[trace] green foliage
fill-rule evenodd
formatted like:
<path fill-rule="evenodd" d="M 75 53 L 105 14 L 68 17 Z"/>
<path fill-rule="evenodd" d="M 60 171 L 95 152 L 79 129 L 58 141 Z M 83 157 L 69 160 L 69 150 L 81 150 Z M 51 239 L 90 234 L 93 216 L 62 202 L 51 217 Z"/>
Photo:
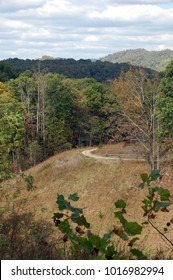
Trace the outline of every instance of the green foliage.
<path fill-rule="evenodd" d="M 162 187 L 156 186 L 152 186 L 153 182 L 157 181 L 160 176 L 160 170 L 154 170 L 149 174 L 143 172 L 140 176 L 142 180 L 142 187 L 143 189 L 146 185 L 148 189 L 148 193 L 146 197 L 142 202 L 143 203 L 142 207 L 144 211 L 144 217 L 147 217 L 146 221 L 141 225 L 137 222 L 127 221 L 126 217 L 127 211 L 127 206 L 124 200 L 117 200 L 115 203 L 115 208 L 119 210 L 115 212 L 115 218 L 120 222 L 113 226 L 113 229 L 106 233 L 102 236 L 92 233 L 91 227 L 84 216 L 82 208 L 77 208 L 71 205 L 71 202 L 75 202 L 79 200 L 77 193 L 70 195 L 67 201 L 62 194 L 57 196 L 57 204 L 59 212 L 55 213 L 53 217 L 55 225 L 64 234 L 63 239 L 65 246 L 69 241 L 71 245 L 67 247 L 75 258 L 79 258 L 84 255 L 85 258 L 94 259 L 125 259 L 127 258 L 140 260 L 149 258 L 138 248 L 134 248 L 136 242 L 140 240 L 139 237 L 142 231 L 144 225 L 151 226 L 164 238 L 173 250 L 173 243 L 167 238 L 165 234 L 170 226 L 173 222 L 173 219 L 167 222 L 166 226 L 161 230 L 154 225 L 153 225 L 152 221 L 159 213 L 159 211 L 167 212 L 170 205 L 170 192 Z M 114 239 L 115 235 L 126 243 L 129 248 L 128 257 L 121 251 L 117 251 L 116 246 L 116 241 Z"/>
<path fill-rule="evenodd" d="M 130 65 L 126 63 L 120 64 L 119 63 L 115 64 L 109 62 L 95 61 L 81 59 L 77 61 L 73 59 L 67 59 L 41 60 L 43 61 L 37 60 L 28 60 L 30 59 L 24 60 L 15 58 L 13 59 L 9 59 L 5 60 L 5 63 L 12 67 L 18 75 L 28 70 L 38 69 L 39 66 L 41 72 L 48 72 L 62 74 L 69 78 L 74 79 L 79 79 L 87 77 L 88 78 L 93 78 L 100 82 L 106 83 L 107 81 L 119 76 L 121 72 L 128 71 L 130 67 Z M 138 67 L 132 67 L 136 69 Z"/>
<path fill-rule="evenodd" d="M 25 129 L 24 147 L 22 155 L 29 166 L 37 163 L 56 153 L 78 146 L 85 146 L 103 143 L 107 143 L 117 129 L 118 121 L 118 106 L 115 98 L 107 86 L 99 83 L 96 80 L 87 78 L 75 80 L 69 79 L 62 75 L 53 73 L 44 74 L 40 72 L 34 74 L 30 71 L 26 71 L 20 75 L 17 79 L 9 81 L 8 85 L 10 89 L 17 98 L 23 109 L 23 117 L 25 121 L 24 125 Z"/>
<path fill-rule="evenodd" d="M 90 223 L 88 223 L 83 213 L 83 209 L 72 206 L 70 200 L 75 203 L 79 198 L 76 193 L 69 196 L 68 200 L 65 199 L 63 195 L 58 195 L 57 200 L 58 210 L 62 212 L 54 213 L 53 217 L 55 225 L 64 234 L 63 239 L 64 243 L 71 241 L 71 253 L 75 255 L 76 259 L 80 257 L 84 253 L 86 258 L 97 259 L 119 259 L 126 258 L 122 252 L 117 251 L 113 242 L 112 238 L 115 234 L 124 241 L 129 243 L 131 248 L 139 238 L 135 237 L 132 239 L 130 239 L 131 236 L 135 236 L 141 234 L 142 228 L 138 223 L 134 222 L 128 222 L 124 217 L 123 213 L 126 207 L 126 203 L 122 200 L 118 200 L 115 204 L 115 208 L 121 208 L 121 211 L 115 212 L 115 217 L 119 220 L 123 227 L 119 228 L 114 226 L 113 230 L 106 233 L 102 236 L 92 233 Z M 132 258 L 137 256 L 132 252 Z M 142 252 L 140 256 L 142 258 Z"/>
<path fill-rule="evenodd" d="M 120 208 L 125 209 L 126 208 L 126 204 L 124 200 L 119 200 L 115 202 L 115 206 L 116 208 Z"/>
<path fill-rule="evenodd" d="M 8 80 L 16 77 L 16 74 L 14 70 L 9 64 L 4 62 L 0 62 L 0 82 L 4 82 L 8 81 Z"/>
<path fill-rule="evenodd" d="M 22 113 L 22 108 L 19 102 L 15 98 L 6 85 L 0 82 L 0 156 L 1 154 L 0 161 L 0 180 L 5 178 L 4 177 L 6 173 L 7 178 L 10 173 L 15 172 L 19 169 L 20 161 L 20 152 L 22 151 L 24 142 L 24 131 L 25 133 L 24 125 L 24 121 Z"/>
<path fill-rule="evenodd" d="M 173 73 L 173 60 L 167 67 L 165 71 L 164 76 L 161 81 L 160 86 L 160 92 L 161 92 L 156 101 L 156 115 L 159 122 L 159 127 L 158 134 L 162 140 L 168 137 L 172 139 L 173 135 L 172 131 L 173 123 Z"/>
<path fill-rule="evenodd" d="M 132 50 L 129 50 L 123 51 L 108 55 L 108 56 L 101 58 L 102 61 L 107 61 L 115 63 L 129 63 L 133 65 L 136 65 L 148 68 L 153 69 L 160 72 L 165 70 L 166 67 L 170 62 L 173 58 L 173 52 L 172 50 L 152 51 L 148 51 L 144 49 L 136 49 Z"/>
<path fill-rule="evenodd" d="M 147 257 L 139 250 L 135 248 L 133 249 L 131 249 L 131 253 L 135 256 L 136 256 L 137 260 L 147 260 Z"/>

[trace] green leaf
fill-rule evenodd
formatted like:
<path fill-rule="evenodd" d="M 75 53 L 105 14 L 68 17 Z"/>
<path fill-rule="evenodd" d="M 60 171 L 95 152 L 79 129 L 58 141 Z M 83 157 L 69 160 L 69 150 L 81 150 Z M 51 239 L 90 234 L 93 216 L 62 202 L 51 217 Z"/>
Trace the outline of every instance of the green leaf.
<path fill-rule="evenodd" d="M 64 215 L 65 214 L 59 213 L 54 213 L 54 214 L 53 218 L 58 219 L 62 218 Z"/>
<path fill-rule="evenodd" d="M 67 233 L 68 234 L 72 232 L 72 228 L 71 230 L 69 222 L 65 220 L 65 221 L 60 222 L 59 226 L 58 227 L 59 230 L 63 233 Z"/>
<path fill-rule="evenodd" d="M 126 204 L 124 200 L 119 200 L 115 202 L 115 207 L 118 208 L 122 208 L 122 209 L 126 208 Z"/>
<path fill-rule="evenodd" d="M 59 210 L 62 210 L 60 211 L 67 209 L 68 209 L 68 205 L 69 203 L 65 200 L 63 195 L 58 195 L 57 198 L 57 202 L 56 203 L 58 204 Z"/>
<path fill-rule="evenodd" d="M 63 211 L 64 210 L 70 210 L 71 212 L 78 213 L 82 214 L 83 213 L 83 209 L 81 208 L 76 208 L 72 206 L 69 202 L 65 200 L 63 195 L 58 195 L 57 200 L 57 205 L 58 203 L 59 210 Z"/>
<path fill-rule="evenodd" d="M 75 217 L 74 215 L 72 216 L 71 217 L 72 221 L 76 223 L 80 226 L 84 226 L 83 225 L 87 228 L 91 227 L 90 226 L 90 225 L 86 220 L 86 219 L 83 215 L 81 216 Z"/>
<path fill-rule="evenodd" d="M 150 223 L 146 222 L 141 223 L 144 225 L 148 225 Z"/>
<path fill-rule="evenodd" d="M 170 221 L 170 223 L 172 223 L 173 225 L 173 217 Z"/>
<path fill-rule="evenodd" d="M 149 185 L 150 184 L 150 180 L 148 174 L 146 173 L 142 173 L 141 175 L 140 173 L 141 180 L 142 178 L 143 183 L 147 183 Z"/>
<path fill-rule="evenodd" d="M 107 240 L 111 240 L 110 239 L 113 233 L 111 230 L 110 232 L 109 232 L 105 234 L 104 234 L 103 238 Z"/>
<path fill-rule="evenodd" d="M 119 236 L 122 240 L 126 241 L 129 240 L 129 239 L 126 233 L 124 232 L 123 232 L 119 234 Z"/>
<path fill-rule="evenodd" d="M 115 251 L 115 249 L 113 245 L 109 246 L 108 246 L 106 251 L 106 255 L 111 256 L 119 254 L 117 253 L 119 252 Z"/>
<path fill-rule="evenodd" d="M 165 232 L 169 231 L 168 230 L 165 226 L 164 231 Z"/>
<path fill-rule="evenodd" d="M 146 256 L 139 250 L 135 248 L 130 250 L 133 255 L 137 257 L 138 260 L 147 260 L 148 259 L 147 256 Z"/>
<path fill-rule="evenodd" d="M 100 236 L 92 234 L 90 235 L 89 235 L 88 239 L 92 244 L 92 245 L 98 249 L 102 252 L 104 252 L 104 251 L 109 243 L 109 241 L 105 239 L 100 237 Z"/>
<path fill-rule="evenodd" d="M 152 181 L 156 181 L 160 176 L 160 170 L 153 170 L 150 175 L 150 177 Z"/>
<path fill-rule="evenodd" d="M 87 238 L 83 237 L 79 237 L 78 240 L 78 244 L 80 244 L 80 248 L 84 249 L 84 248 L 90 251 L 94 250 L 93 249 L 93 245 L 92 244 Z"/>
<path fill-rule="evenodd" d="M 129 241 L 134 244 L 136 241 L 141 240 L 137 237 L 136 237 L 131 240 Z"/>
<path fill-rule="evenodd" d="M 144 181 L 142 184 L 141 182 L 138 186 L 138 188 L 143 189 L 145 185 Z"/>
<path fill-rule="evenodd" d="M 158 192 L 160 196 L 161 201 L 168 201 L 170 198 L 170 193 L 168 189 L 163 189 L 165 188 L 160 187 L 158 191 Z"/>
<path fill-rule="evenodd" d="M 114 213 L 116 218 L 118 218 L 122 224 L 123 224 L 127 222 L 122 213 L 122 212 L 119 211 Z"/>
<path fill-rule="evenodd" d="M 78 193 L 73 193 L 75 194 L 71 194 L 68 198 L 70 200 L 74 201 L 78 201 L 79 199 L 78 195 L 76 194 Z"/>
<path fill-rule="evenodd" d="M 159 201 L 155 201 L 154 205 L 154 209 L 156 212 L 160 210 L 160 208 L 164 207 L 164 208 L 169 206 L 171 203 L 172 202 L 166 201 L 161 202 Z"/>
<path fill-rule="evenodd" d="M 157 186 L 151 189 L 153 189 L 153 192 L 158 192 L 160 188 L 161 187 L 157 187 Z"/>
<path fill-rule="evenodd" d="M 127 223 L 123 224 L 124 228 L 128 235 L 132 235 L 141 234 L 142 230 L 142 226 L 141 226 L 136 222 L 125 222 Z"/>

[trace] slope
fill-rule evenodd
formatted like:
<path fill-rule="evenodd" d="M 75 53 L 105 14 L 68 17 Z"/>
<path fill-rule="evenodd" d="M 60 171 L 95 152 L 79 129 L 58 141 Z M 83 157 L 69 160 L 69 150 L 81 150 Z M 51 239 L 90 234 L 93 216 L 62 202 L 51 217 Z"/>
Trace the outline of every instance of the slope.
<path fill-rule="evenodd" d="M 149 68 L 158 71 L 164 71 L 166 66 L 168 65 L 173 58 L 173 51 L 168 49 L 167 49 L 160 51 L 150 51 L 143 49 L 130 49 L 128 50 L 122 51 L 111 54 L 100 59 L 102 61 L 106 61 L 116 63 L 129 63 L 133 65 Z"/>
<path fill-rule="evenodd" d="M 22 211 L 33 216 L 35 222 L 43 224 L 43 228 L 47 225 L 52 229 L 52 233 L 48 240 L 59 240 L 58 229 L 54 227 L 52 220 L 53 213 L 57 211 L 56 200 L 57 194 L 62 194 L 66 197 L 73 193 L 77 192 L 80 198 L 76 205 L 85 208 L 84 212 L 93 229 L 97 233 L 102 233 L 112 229 L 113 225 L 117 225 L 114 216 L 114 202 L 119 199 L 124 199 L 127 203 L 128 214 L 127 215 L 129 220 L 134 221 L 143 222 L 141 204 L 142 200 L 146 194 L 146 190 L 140 191 L 137 186 L 140 182 L 139 173 L 148 172 L 149 167 L 145 162 L 123 161 L 111 161 L 97 160 L 86 157 L 82 154 L 83 149 L 76 149 L 59 154 L 34 167 L 27 171 L 27 174 L 33 174 L 36 189 L 31 192 Z M 139 245 L 141 248 L 145 244 L 144 250 L 148 251 L 154 255 L 160 247 L 165 247 L 163 240 L 155 233 L 153 229 L 147 226 L 144 230 Z M 15 203 L 19 206 L 19 202 L 27 197 L 27 191 L 24 190 L 24 185 L 18 181 L 18 186 L 21 192 Z M 6 194 L 11 192 L 16 184 L 16 179 L 5 183 Z M 108 150 L 112 149 L 116 151 L 120 149 L 126 152 L 126 148 L 119 144 L 108 146 Z M 164 212 L 161 219 L 155 221 L 163 226 L 167 220 Z M 135 147 L 127 147 L 128 151 Z M 103 147 L 104 153 L 107 148 Z"/>

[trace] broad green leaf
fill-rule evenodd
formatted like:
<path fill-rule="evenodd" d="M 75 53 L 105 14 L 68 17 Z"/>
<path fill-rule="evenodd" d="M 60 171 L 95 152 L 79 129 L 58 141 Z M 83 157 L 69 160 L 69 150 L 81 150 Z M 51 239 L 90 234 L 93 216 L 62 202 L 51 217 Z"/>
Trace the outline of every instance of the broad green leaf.
<path fill-rule="evenodd" d="M 153 189 L 153 192 L 158 192 L 160 187 L 157 186 L 151 189 Z"/>
<path fill-rule="evenodd" d="M 59 230 L 63 233 L 67 233 L 68 234 L 72 232 L 72 228 L 71 230 L 69 222 L 65 220 L 65 221 L 60 222 L 59 226 L 58 227 Z"/>
<path fill-rule="evenodd" d="M 122 240 L 126 241 L 129 240 L 129 239 L 126 233 L 124 232 L 123 232 L 119 234 L 119 236 Z"/>
<path fill-rule="evenodd" d="M 106 248 L 109 243 L 109 241 L 105 240 L 107 239 L 101 238 L 101 237 L 97 235 L 91 234 L 88 239 L 92 244 L 92 245 L 98 249 L 103 252 Z"/>
<path fill-rule="evenodd" d="M 136 241 L 141 240 L 137 237 L 136 237 L 131 240 L 129 241 L 134 244 Z"/>
<path fill-rule="evenodd" d="M 83 216 L 78 216 L 77 218 L 73 216 L 71 216 L 72 221 L 76 223 L 80 226 L 84 226 L 83 225 L 87 228 L 91 227 L 90 226 L 90 225 L 86 220 L 86 218 L 82 215 Z"/>
<path fill-rule="evenodd" d="M 125 222 L 127 223 L 123 224 L 124 228 L 127 233 L 127 234 L 132 235 L 141 234 L 142 230 L 142 226 L 141 226 L 136 222 Z"/>
<path fill-rule="evenodd" d="M 122 213 L 122 212 L 119 211 L 114 213 L 116 218 L 118 218 L 122 224 L 123 224 L 127 222 Z"/>
<path fill-rule="evenodd" d="M 150 181 L 149 177 L 147 173 L 142 173 L 141 175 L 140 173 L 141 180 L 142 178 L 143 183 L 147 183 L 149 186 Z"/>
<path fill-rule="evenodd" d="M 170 198 L 170 194 L 169 190 L 165 189 L 161 187 L 160 187 L 158 191 L 158 192 L 160 196 L 161 201 L 168 201 Z"/>
<path fill-rule="evenodd" d="M 152 181 L 156 181 L 160 176 L 160 170 L 153 170 L 150 175 L 150 177 Z"/>
<path fill-rule="evenodd" d="M 113 233 L 111 230 L 110 232 L 109 232 L 105 234 L 104 234 L 103 238 L 107 240 L 111 240 L 110 239 Z"/>
<path fill-rule="evenodd" d="M 63 195 L 58 195 L 57 198 L 57 203 L 60 211 L 61 209 L 61 211 L 67 209 L 68 209 L 68 205 L 69 203 L 65 200 Z"/>
<path fill-rule="evenodd" d="M 138 188 L 143 189 L 145 185 L 144 181 L 142 184 L 141 182 L 138 186 Z"/>
<path fill-rule="evenodd" d="M 93 249 L 93 245 L 87 238 L 83 237 L 79 237 L 78 240 L 78 244 L 80 244 L 80 248 L 84 249 L 84 248 L 90 251 L 94 250 Z"/>
<path fill-rule="evenodd" d="M 148 225 L 150 223 L 146 222 L 141 223 L 144 225 Z"/>
<path fill-rule="evenodd" d="M 69 202 L 65 200 L 63 195 L 58 195 L 57 199 L 57 203 L 59 208 L 59 210 L 63 211 L 61 210 L 70 210 L 71 212 L 78 213 L 82 214 L 83 212 L 82 208 L 76 208 L 72 206 Z"/>
<path fill-rule="evenodd" d="M 78 193 L 73 193 L 75 194 L 71 194 L 68 198 L 70 200 L 74 201 L 78 201 L 79 199 L 78 195 L 76 194 Z"/>
<path fill-rule="evenodd" d="M 173 217 L 170 221 L 170 223 L 172 223 L 173 225 Z"/>
<path fill-rule="evenodd" d="M 119 200 L 115 202 L 115 207 L 118 208 L 122 208 L 122 209 L 126 208 L 126 204 L 124 200 Z"/>
<path fill-rule="evenodd" d="M 119 252 L 115 251 L 115 249 L 113 245 L 109 246 L 108 245 L 106 252 L 106 254 L 110 256 L 117 255 L 118 253 Z"/>
<path fill-rule="evenodd" d="M 54 213 L 54 214 L 53 218 L 58 219 L 62 218 L 64 215 L 65 214 L 59 213 Z"/>
<path fill-rule="evenodd" d="M 164 207 L 168 207 L 171 203 L 169 201 L 165 201 L 161 202 L 160 201 L 156 201 L 154 204 L 154 209 L 156 212 L 160 210 L 160 208 Z"/>
<path fill-rule="evenodd" d="M 147 256 L 146 256 L 139 250 L 135 248 L 130 250 L 133 255 L 137 257 L 138 260 L 147 260 L 148 259 Z"/>
<path fill-rule="evenodd" d="M 76 219 L 80 217 L 80 213 L 72 213 L 73 214 L 69 217 L 73 220 L 74 219 Z"/>

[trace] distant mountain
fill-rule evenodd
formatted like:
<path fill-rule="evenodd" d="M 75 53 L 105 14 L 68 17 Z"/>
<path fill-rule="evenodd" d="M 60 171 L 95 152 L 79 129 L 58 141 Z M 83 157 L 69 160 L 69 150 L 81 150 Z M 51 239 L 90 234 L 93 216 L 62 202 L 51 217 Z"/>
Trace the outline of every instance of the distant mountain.
<path fill-rule="evenodd" d="M 103 62 L 99 60 L 96 61 L 87 59 L 81 59 L 77 61 L 73 59 L 64 59 L 32 60 L 28 59 L 24 60 L 16 58 L 12 59 L 7 59 L 0 62 L 6 65 L 12 69 L 17 77 L 21 73 L 27 70 L 30 70 L 34 72 L 41 71 L 45 73 L 51 72 L 65 75 L 67 77 L 76 79 L 79 78 L 93 78 L 100 82 L 105 83 L 109 80 L 116 78 L 118 78 L 122 71 L 127 72 L 130 68 L 134 69 L 138 69 L 141 67 L 135 66 L 131 67 L 128 63 L 117 63 Z M 153 71 L 149 69 L 144 69 L 147 73 L 151 74 Z"/>
<path fill-rule="evenodd" d="M 173 51 L 168 49 L 167 49 L 160 51 L 148 51 L 144 49 L 129 49 L 131 50 L 127 50 L 114 53 L 106 56 L 102 58 L 99 59 L 102 61 L 106 61 L 114 63 L 130 63 L 130 64 L 144 67 L 152 69 L 158 71 L 164 71 L 166 67 L 170 62 L 173 58 Z"/>

